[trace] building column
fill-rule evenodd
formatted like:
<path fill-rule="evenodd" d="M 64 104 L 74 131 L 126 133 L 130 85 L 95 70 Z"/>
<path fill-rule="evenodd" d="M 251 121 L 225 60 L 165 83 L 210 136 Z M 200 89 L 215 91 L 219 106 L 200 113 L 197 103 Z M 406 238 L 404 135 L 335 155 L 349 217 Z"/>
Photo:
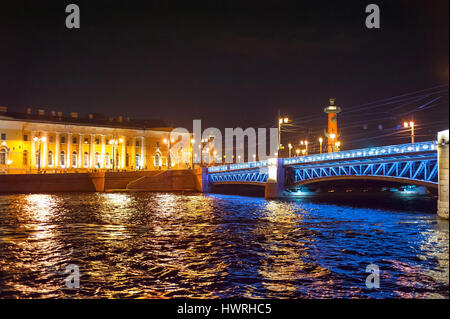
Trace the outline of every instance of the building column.
<path fill-rule="evenodd" d="M 47 167 L 48 151 L 48 134 L 47 132 L 43 132 L 42 137 L 45 137 L 45 141 L 41 142 L 42 143 L 41 152 L 42 150 L 41 163 L 41 168 L 43 168 Z"/>
<path fill-rule="evenodd" d="M 78 168 L 82 168 L 83 166 L 83 153 L 82 155 L 83 147 L 83 134 L 80 133 L 79 135 L 78 144 L 78 162 L 77 164 Z"/>
<path fill-rule="evenodd" d="M 135 161 L 136 155 L 136 137 L 134 137 L 132 138 L 131 153 L 131 157 L 130 162 L 131 166 L 133 166 L 136 171 L 139 164 L 140 163 L 136 163 L 136 159 Z"/>
<path fill-rule="evenodd" d="M 61 133 L 57 132 L 55 134 L 55 148 L 54 161 L 54 165 L 55 169 L 60 167 L 59 158 L 60 160 L 60 134 Z"/>
<path fill-rule="evenodd" d="M 126 169 L 126 160 L 125 162 L 126 154 L 126 138 L 124 135 L 122 138 L 123 140 L 121 154 L 121 167 L 122 169 Z"/>
<path fill-rule="evenodd" d="M 145 150 L 145 136 L 142 136 L 141 139 L 141 168 L 145 170 L 146 159 L 144 158 L 146 157 Z"/>
<path fill-rule="evenodd" d="M 71 151 L 72 137 L 72 133 L 67 133 L 67 144 L 66 161 L 66 168 L 71 168 L 72 166 L 71 158 L 72 156 Z"/>
<path fill-rule="evenodd" d="M 438 133 L 438 142 L 437 146 L 438 152 L 438 212 L 438 216 L 443 219 L 449 219 L 449 130 L 445 130 Z"/>
<path fill-rule="evenodd" d="M 105 167 L 105 135 L 101 135 L 101 154 L 100 158 L 101 164 L 100 162 L 100 167 L 103 168 Z"/>
<path fill-rule="evenodd" d="M 35 135 L 36 137 L 36 133 L 37 132 L 33 131 L 31 133 L 31 140 L 30 159 L 31 169 L 35 169 L 36 167 L 36 143 L 34 140 Z"/>
<path fill-rule="evenodd" d="M 91 134 L 90 137 L 90 158 L 89 168 L 95 168 L 95 134 Z"/>

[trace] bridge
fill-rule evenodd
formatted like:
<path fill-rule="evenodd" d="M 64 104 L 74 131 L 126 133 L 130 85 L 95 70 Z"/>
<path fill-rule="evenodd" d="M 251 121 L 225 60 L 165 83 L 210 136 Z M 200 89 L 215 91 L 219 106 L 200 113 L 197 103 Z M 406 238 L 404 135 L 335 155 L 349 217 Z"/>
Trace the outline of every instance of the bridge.
<path fill-rule="evenodd" d="M 348 180 L 374 180 L 416 185 L 439 189 L 439 211 L 447 212 L 448 219 L 448 129 L 437 141 L 433 141 L 359 149 L 338 152 L 287 158 L 276 158 L 260 161 L 209 167 L 204 178 L 207 187 L 218 185 L 257 185 L 265 187 L 265 197 L 269 199 L 283 197 L 289 194 L 289 190 L 298 186 L 327 181 Z M 445 148 L 445 152 L 439 152 L 439 148 Z"/>

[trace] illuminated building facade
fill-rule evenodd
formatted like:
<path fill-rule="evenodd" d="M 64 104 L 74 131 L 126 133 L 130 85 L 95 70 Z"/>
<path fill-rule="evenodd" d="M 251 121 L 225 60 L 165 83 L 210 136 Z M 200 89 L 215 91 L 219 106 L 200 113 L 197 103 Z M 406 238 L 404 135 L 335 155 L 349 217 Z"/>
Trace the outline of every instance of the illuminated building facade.
<path fill-rule="evenodd" d="M 152 170 L 167 169 L 170 162 L 171 169 L 185 169 L 191 165 L 190 156 L 191 150 L 178 149 L 176 143 L 172 146 L 169 161 L 169 145 L 163 141 L 169 138 L 171 129 L 167 127 L 161 121 L 138 121 L 123 117 L 113 118 L 105 118 L 99 115 L 89 114 L 88 118 L 79 118 L 77 113 L 71 113 L 69 117 L 63 117 L 61 112 L 46 115 L 44 110 L 38 110 L 37 114 L 32 114 L 29 108 L 26 113 L 8 113 L 6 107 L 0 107 L 0 173 L 35 173 L 39 172 L 60 173 L 112 170 L 121 171 Z"/>

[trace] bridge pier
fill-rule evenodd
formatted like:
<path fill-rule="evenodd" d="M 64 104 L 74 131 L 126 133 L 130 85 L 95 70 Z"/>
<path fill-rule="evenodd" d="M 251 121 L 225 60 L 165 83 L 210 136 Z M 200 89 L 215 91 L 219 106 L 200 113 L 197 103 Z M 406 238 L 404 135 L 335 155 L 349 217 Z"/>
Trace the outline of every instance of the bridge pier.
<path fill-rule="evenodd" d="M 449 130 L 445 130 L 438 133 L 438 143 L 437 147 L 438 151 L 438 216 L 443 219 L 449 219 Z"/>
<path fill-rule="evenodd" d="M 195 180 L 196 190 L 199 192 L 205 193 L 209 193 L 211 188 L 208 177 L 208 171 L 206 167 L 196 167 L 194 170 Z"/>
<path fill-rule="evenodd" d="M 268 178 L 265 187 L 265 199 L 274 199 L 278 198 L 283 197 L 283 193 L 285 184 L 285 169 L 283 165 L 282 158 L 272 158 L 268 160 Z"/>

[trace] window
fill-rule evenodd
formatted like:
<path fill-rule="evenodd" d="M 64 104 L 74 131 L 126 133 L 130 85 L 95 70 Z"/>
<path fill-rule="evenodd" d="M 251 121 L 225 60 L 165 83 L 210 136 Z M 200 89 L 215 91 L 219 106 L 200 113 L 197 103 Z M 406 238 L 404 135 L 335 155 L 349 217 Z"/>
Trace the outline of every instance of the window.
<path fill-rule="evenodd" d="M 60 143 L 63 144 L 65 144 L 65 138 L 63 135 L 60 139 Z"/>
<path fill-rule="evenodd" d="M 1 140 L 6 140 L 6 133 L 1 133 Z"/>
<path fill-rule="evenodd" d="M 6 149 L 1 149 L 0 152 L 0 165 L 5 165 L 6 163 Z"/>
<path fill-rule="evenodd" d="M 28 152 L 29 151 L 25 150 L 23 152 L 23 164 L 24 166 L 28 166 Z"/>
<path fill-rule="evenodd" d="M 96 152 L 95 155 L 95 167 L 100 168 L 101 163 L 100 160 L 100 156 L 98 152 Z"/>
<path fill-rule="evenodd" d="M 36 166 L 39 166 L 40 162 L 40 154 L 38 150 L 37 152 L 36 150 L 35 155 Z"/>
<path fill-rule="evenodd" d="M 88 152 L 85 152 L 84 155 L 84 166 L 87 167 L 89 166 L 89 156 Z"/>
<path fill-rule="evenodd" d="M 98 145 L 100 144 L 100 142 L 98 138 L 96 139 L 95 140 L 95 144 Z"/>
<path fill-rule="evenodd" d="M 48 154 L 48 166 L 52 166 L 53 164 L 53 155 L 52 151 L 49 151 Z"/>
<path fill-rule="evenodd" d="M 53 136 L 49 136 L 49 142 L 52 143 L 53 143 L 54 139 L 53 140 Z"/>
<path fill-rule="evenodd" d="M 61 167 L 65 167 L 65 153 L 66 152 L 62 151 L 60 153 L 60 163 Z"/>
<path fill-rule="evenodd" d="M 23 135 L 23 139 L 24 141 L 28 141 L 28 135 Z"/>
<path fill-rule="evenodd" d="M 139 142 L 140 141 L 136 140 L 136 147 L 139 147 Z"/>
<path fill-rule="evenodd" d="M 110 158 L 109 153 L 106 153 L 105 156 L 105 160 L 104 158 L 105 162 L 105 167 L 108 167 L 109 169 L 110 165 Z"/>
<path fill-rule="evenodd" d="M 126 162 L 125 166 L 128 167 L 129 167 L 129 155 L 127 152 L 126 157 Z"/>
<path fill-rule="evenodd" d="M 77 144 L 77 138 L 75 137 L 73 137 L 72 142 L 73 144 Z"/>
<path fill-rule="evenodd" d="M 85 144 L 88 144 L 89 143 L 89 139 L 87 138 L 85 138 L 84 141 Z"/>
<path fill-rule="evenodd" d="M 77 166 L 77 152 L 73 152 L 72 155 L 72 166 L 75 167 Z"/>

